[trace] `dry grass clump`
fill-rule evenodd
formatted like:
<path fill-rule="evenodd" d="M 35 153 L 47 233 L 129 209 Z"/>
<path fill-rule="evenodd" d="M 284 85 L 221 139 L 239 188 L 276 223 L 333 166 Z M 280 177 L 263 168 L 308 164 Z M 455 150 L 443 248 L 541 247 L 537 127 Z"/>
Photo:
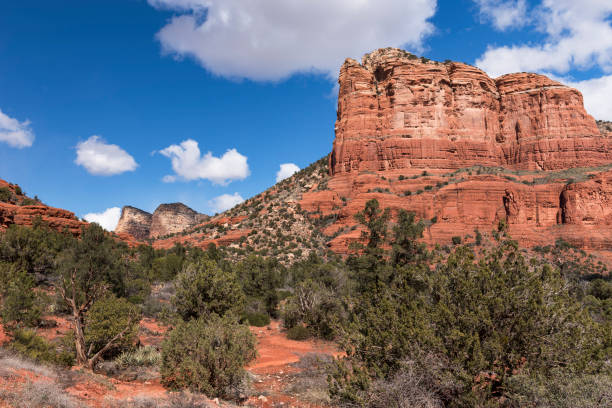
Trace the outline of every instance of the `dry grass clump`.
<path fill-rule="evenodd" d="M 17 390 L 0 390 L 0 398 L 8 402 L 15 408 L 79 408 L 83 406 L 73 398 L 68 395 L 60 386 L 55 383 L 45 382 L 38 382 L 34 383 L 29 381 Z"/>
<path fill-rule="evenodd" d="M 0 376 L 6 377 L 11 375 L 11 369 L 16 370 L 23 370 L 31 372 L 35 374 L 53 379 L 57 377 L 56 371 L 50 367 L 27 360 L 5 350 L 0 349 Z"/>
<path fill-rule="evenodd" d="M 233 407 L 235 406 L 224 402 L 219 405 L 212 403 L 205 395 L 186 391 L 171 393 L 168 399 L 143 396 L 138 396 L 125 400 L 119 400 L 112 398 L 106 400 L 106 407 L 111 408 L 211 408 L 220 406 L 227 407 Z"/>
<path fill-rule="evenodd" d="M 293 365 L 300 369 L 300 372 L 291 378 L 291 382 L 284 390 L 287 394 L 299 396 L 302 400 L 317 404 L 329 404 L 330 400 L 327 381 L 327 369 L 333 362 L 333 357 L 329 355 L 321 353 L 308 353 L 303 356 Z"/>

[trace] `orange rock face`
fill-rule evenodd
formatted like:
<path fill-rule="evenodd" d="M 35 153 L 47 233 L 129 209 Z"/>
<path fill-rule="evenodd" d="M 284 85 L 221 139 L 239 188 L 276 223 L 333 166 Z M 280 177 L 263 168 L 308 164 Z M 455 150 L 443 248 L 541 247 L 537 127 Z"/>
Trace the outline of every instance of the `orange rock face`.
<path fill-rule="evenodd" d="M 464 64 L 451 62 L 443 64 L 419 59 L 401 50 L 385 49 L 366 55 L 361 63 L 348 59 L 340 70 L 336 135 L 330 160 L 329 190 L 308 192 L 302 196 L 301 207 L 312 213 L 335 214 L 337 220 L 324 231 L 333 237 L 328 246 L 336 252 L 347 253 L 349 244 L 360 239 L 361 231 L 354 218 L 369 199 L 377 198 L 383 207 L 413 211 L 428 223 L 424 238 L 429 243 L 449 244 L 453 236 L 475 235 L 475 230 L 489 234 L 502 219 L 507 223 L 512 236 L 528 246 L 550 244 L 557 238 L 562 238 L 584 249 L 612 250 L 612 133 L 608 132 L 609 123 L 595 121 L 584 109 L 582 95 L 576 90 L 541 75 L 523 73 L 506 75 L 494 80 L 478 69 Z"/>
<path fill-rule="evenodd" d="M 88 224 L 78 220 L 72 212 L 66 210 L 50 207 L 43 205 L 31 205 L 23 206 L 0 202 L 0 230 L 7 228 L 13 224 L 25 226 L 32 226 L 36 218 L 39 217 L 45 223 L 55 230 L 62 231 L 66 229 L 74 235 L 80 235 L 81 227 Z"/>
<path fill-rule="evenodd" d="M 386 49 L 367 54 L 361 63 L 348 59 L 341 69 L 339 80 L 338 116 L 335 139 L 330 164 L 332 174 L 417 168 L 454 169 L 475 165 L 502 166 L 515 169 L 547 170 L 597 165 L 612 161 L 610 138 L 602 136 L 593 118 L 584 111 L 582 96 L 578 91 L 540 75 L 523 73 L 506 75 L 494 80 L 478 69 L 461 63 L 424 62 L 400 50 Z"/>

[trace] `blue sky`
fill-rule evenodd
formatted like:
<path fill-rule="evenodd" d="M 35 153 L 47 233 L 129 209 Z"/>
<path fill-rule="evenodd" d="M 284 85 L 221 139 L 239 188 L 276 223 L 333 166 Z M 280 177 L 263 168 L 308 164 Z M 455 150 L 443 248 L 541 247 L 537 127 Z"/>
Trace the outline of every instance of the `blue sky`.
<path fill-rule="evenodd" d="M 586 105 L 596 117 L 612 120 L 612 3 L 608 0 L 542 0 L 293 0 L 103 0 L 73 1 L 24 0 L 0 3 L 0 178 L 20 184 L 29 195 L 37 194 L 46 204 L 72 210 L 79 216 L 109 211 L 97 219 L 111 228 L 118 215 L 118 206 L 132 205 L 152 212 L 159 203 L 181 201 L 201 212 L 212 213 L 273 186 L 282 167 L 284 176 L 320 158 L 331 150 L 336 112 L 334 90 L 338 69 L 345 57 L 360 58 L 362 54 L 379 47 L 396 46 L 436 60 L 452 59 L 478 65 L 493 76 L 516 71 L 538 71 L 563 80 L 584 91 Z"/>

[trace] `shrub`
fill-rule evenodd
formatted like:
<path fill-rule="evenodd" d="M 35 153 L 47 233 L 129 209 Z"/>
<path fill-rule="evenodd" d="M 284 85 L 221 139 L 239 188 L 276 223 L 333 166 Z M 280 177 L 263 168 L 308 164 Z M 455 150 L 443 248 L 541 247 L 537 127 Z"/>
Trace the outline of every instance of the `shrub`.
<path fill-rule="evenodd" d="M 0 202 L 8 202 L 10 201 L 12 197 L 12 193 L 10 189 L 6 187 L 2 187 L 1 189 L 0 187 Z"/>
<path fill-rule="evenodd" d="M 247 326 L 236 323 L 230 316 L 222 317 L 213 314 L 207 319 L 197 319 L 179 323 L 170 333 L 164 341 L 162 347 L 162 359 L 161 374 L 163 384 L 173 389 L 187 388 L 193 391 L 201 392 L 211 397 L 217 397 L 231 399 L 238 399 L 243 397 L 246 374 L 244 366 L 256 357 L 255 339 Z"/>
<path fill-rule="evenodd" d="M 612 406 L 612 375 L 576 375 L 572 373 L 560 371 L 555 371 L 550 375 L 541 377 L 531 376 L 526 373 L 510 377 L 508 381 L 508 395 L 512 406 L 530 407 L 583 408 L 595 408 Z"/>
<path fill-rule="evenodd" d="M 181 273 L 176 277 L 176 293 L 172 299 L 172 303 L 183 320 L 204 318 L 213 313 L 222 316 L 230 311 L 239 316 L 244 308 L 245 298 L 236 276 L 233 272 L 224 271 L 213 261 L 206 259 L 201 259 L 187 265 Z"/>
<path fill-rule="evenodd" d="M 2 306 L 0 313 L 5 326 L 34 327 L 40 322 L 41 313 L 41 309 L 37 303 L 37 294 L 33 291 L 34 285 L 34 280 L 27 272 L 20 270 L 10 277 L 8 282 L 4 288 L 0 289 L 0 293 L 2 296 Z"/>
<path fill-rule="evenodd" d="M 0 399 L 5 399 L 9 401 L 12 407 L 19 408 L 75 408 L 83 406 L 71 397 L 61 388 L 57 384 L 40 381 L 33 383 L 28 381 L 18 391 L 4 390 L 0 390 Z"/>
<path fill-rule="evenodd" d="M 299 325 L 291 328 L 287 330 L 287 338 L 291 340 L 301 341 L 309 339 L 311 337 L 311 333 L 309 329 L 303 326 Z"/>
<path fill-rule="evenodd" d="M 125 333 L 108 347 L 101 357 L 105 355 L 115 355 L 131 348 L 133 348 L 138 330 L 138 323 L 139 319 L 134 317 L 140 313 L 137 307 L 126 300 L 122 298 L 116 298 L 113 294 L 95 302 L 87 313 L 86 318 L 85 342 L 88 348 L 95 354 L 108 344 L 113 338 L 117 336 L 128 326 L 128 329 Z"/>
<path fill-rule="evenodd" d="M 266 326 L 270 324 L 270 317 L 266 314 L 254 312 L 255 313 L 247 313 L 246 315 L 246 319 L 251 326 L 262 327 Z"/>
<path fill-rule="evenodd" d="M 24 329 L 26 330 L 18 329 L 13 332 L 13 339 L 9 346 L 9 348 L 23 356 L 38 362 L 45 363 L 49 363 L 68 367 L 73 365 L 74 357 L 71 353 L 62 352 L 58 353 L 53 345 L 43 338 L 37 335 L 34 330 Z"/>
<path fill-rule="evenodd" d="M 453 245 L 460 245 L 462 241 L 462 238 L 459 236 L 454 236 L 453 235 L 452 240 Z"/>

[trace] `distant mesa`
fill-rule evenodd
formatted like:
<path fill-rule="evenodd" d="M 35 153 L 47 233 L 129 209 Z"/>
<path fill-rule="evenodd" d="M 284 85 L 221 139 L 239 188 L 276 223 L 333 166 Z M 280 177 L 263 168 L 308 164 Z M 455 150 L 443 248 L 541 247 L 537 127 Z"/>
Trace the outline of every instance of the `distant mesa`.
<path fill-rule="evenodd" d="M 151 214 L 147 212 L 131 206 L 127 206 L 123 207 L 120 219 L 114 231 L 118 234 L 128 234 L 137 239 L 142 240 L 161 237 L 167 235 L 178 233 L 195 226 L 209 219 L 207 215 L 199 213 L 181 203 L 172 203 L 170 204 L 162 204 Z"/>

